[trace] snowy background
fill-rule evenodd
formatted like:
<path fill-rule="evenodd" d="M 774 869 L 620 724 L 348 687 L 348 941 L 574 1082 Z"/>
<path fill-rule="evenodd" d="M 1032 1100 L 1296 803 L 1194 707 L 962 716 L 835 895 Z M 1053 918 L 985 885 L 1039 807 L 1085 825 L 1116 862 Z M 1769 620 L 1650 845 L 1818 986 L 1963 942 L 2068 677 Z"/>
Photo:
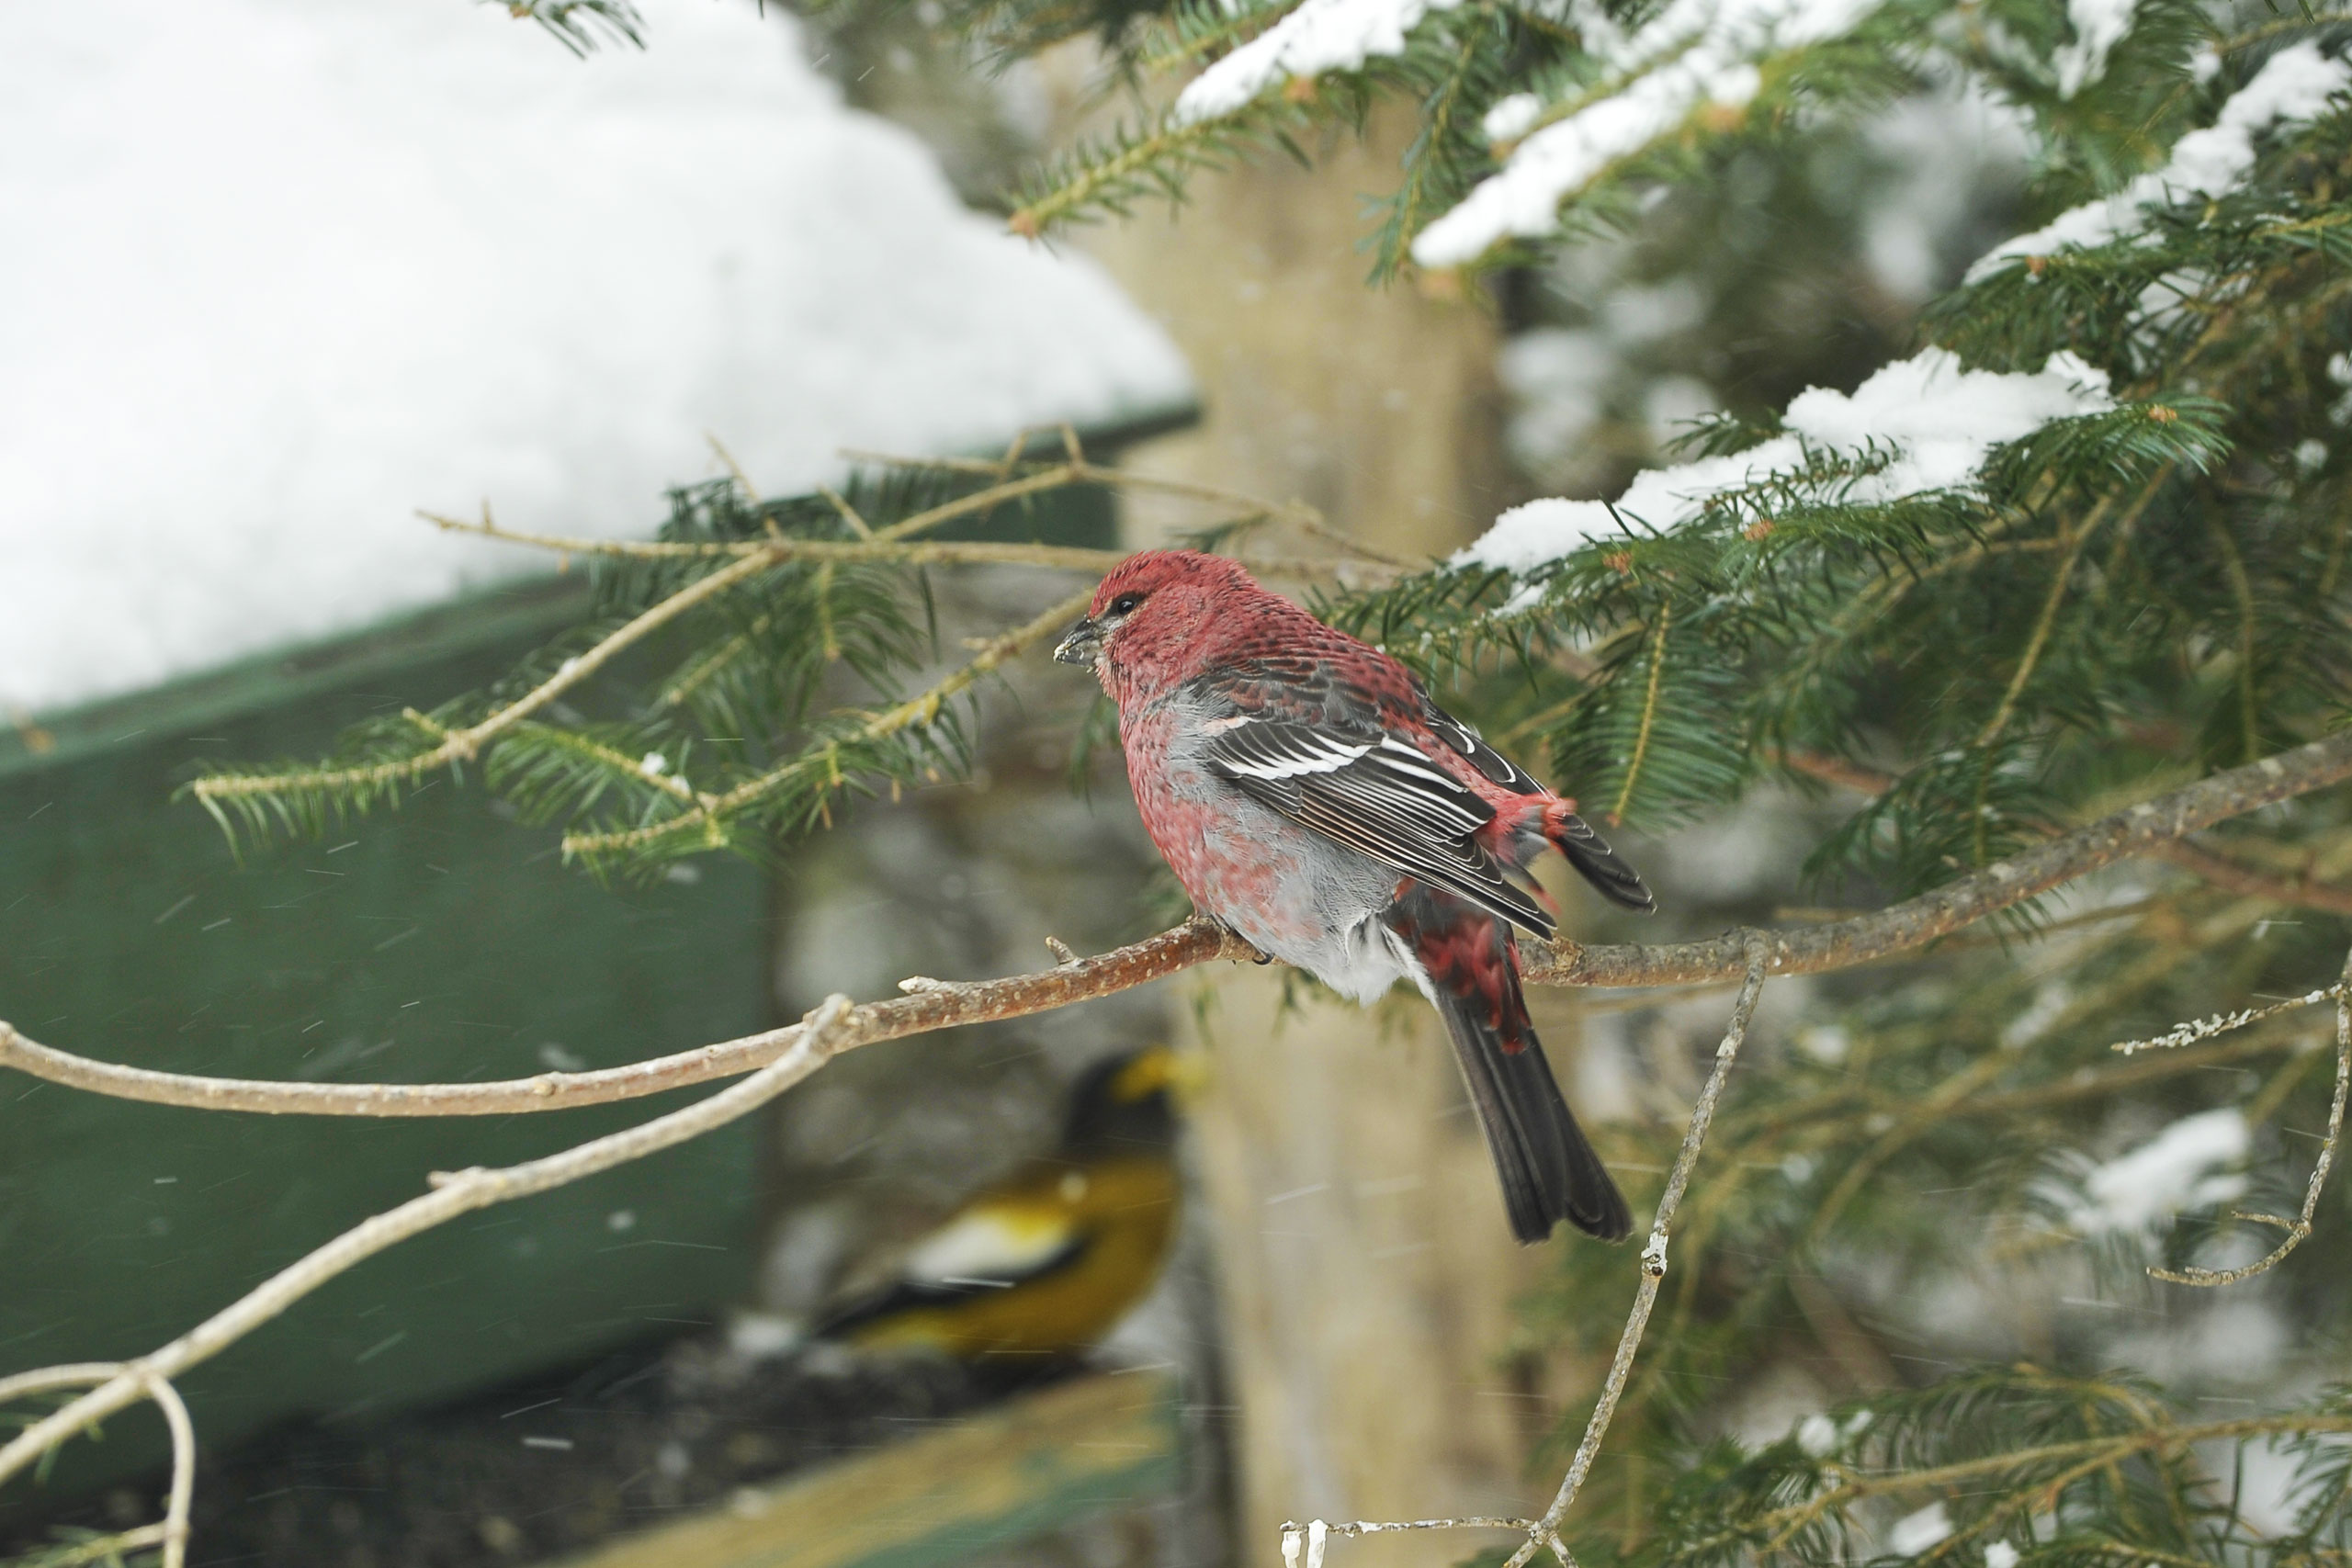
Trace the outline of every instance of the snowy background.
<path fill-rule="evenodd" d="M 23 12 L 0 69 L 0 711 L 38 712 L 130 690 L 296 641 L 344 632 L 547 561 L 427 527 L 413 509 L 474 513 L 486 500 L 508 526 L 607 537 L 649 530 L 666 485 L 712 474 L 715 435 L 767 493 L 800 492 L 842 472 L 844 445 L 926 453 L 990 446 L 1041 421 L 1097 424 L 1166 412 L 1191 399 L 1189 373 L 1169 339 L 1090 262 L 1033 247 L 958 205 L 928 153 L 904 130 L 844 107 L 786 17 L 735 0 L 659 0 L 643 7 L 651 48 L 609 47 L 582 61 L 499 7 L 395 0 L 213 0 L 199 8 L 93 2 Z"/>

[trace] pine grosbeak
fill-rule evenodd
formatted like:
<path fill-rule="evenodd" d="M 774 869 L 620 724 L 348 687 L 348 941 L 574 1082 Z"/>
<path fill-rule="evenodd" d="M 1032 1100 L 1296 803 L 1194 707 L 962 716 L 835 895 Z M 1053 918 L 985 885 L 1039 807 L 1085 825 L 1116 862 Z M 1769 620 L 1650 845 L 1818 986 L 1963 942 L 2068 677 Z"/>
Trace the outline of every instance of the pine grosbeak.
<path fill-rule="evenodd" d="M 1443 1017 L 1497 1166 L 1512 1228 L 1522 1243 L 1544 1240 L 1559 1219 L 1611 1241 L 1631 1229 L 1625 1202 L 1562 1100 L 1524 1007 L 1513 925 L 1549 937 L 1555 923 L 1522 882 L 1525 869 L 1549 843 L 1611 902 L 1646 912 L 1655 905 L 1641 879 L 1560 799 L 1435 705 L 1419 681 L 1397 661 L 1260 588 L 1236 562 L 1186 550 L 1137 554 L 1113 570 L 1055 657 L 1092 668 L 1117 708 L 1130 778 L 1146 829 L 1199 908 L 1271 956 L 1294 964 L 1359 1002 L 1378 998 L 1401 977 L 1421 988 Z"/>

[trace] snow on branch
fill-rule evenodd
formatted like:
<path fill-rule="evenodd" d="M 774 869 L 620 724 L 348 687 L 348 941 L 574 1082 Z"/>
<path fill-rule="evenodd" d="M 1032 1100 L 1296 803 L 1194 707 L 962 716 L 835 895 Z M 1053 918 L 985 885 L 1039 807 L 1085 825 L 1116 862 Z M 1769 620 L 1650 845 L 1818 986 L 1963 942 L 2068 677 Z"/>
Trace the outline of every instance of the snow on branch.
<path fill-rule="evenodd" d="M 1563 110 L 1513 148 L 1500 171 L 1477 185 L 1461 203 L 1425 228 L 1411 247 L 1415 261 L 1432 268 L 1465 265 L 1508 238 L 1542 236 L 1555 230 L 1559 205 L 1600 178 L 1611 165 L 1661 141 L 1703 107 L 1744 108 L 1762 89 L 1767 59 L 1845 35 L 1877 10 L 1881 0 L 1677 0 L 1615 49 L 1599 51 L 1607 85 Z M 1506 128 L 1540 120 L 1521 105 L 1504 119 Z M 1372 4 L 1375 0 L 1335 0 L 1336 4 Z"/>
<path fill-rule="evenodd" d="M 2066 13 L 2075 37 L 2053 54 L 2061 97 L 2071 98 L 2104 75 L 2112 49 L 2129 33 L 2136 17 L 2137 0 L 2069 0 Z"/>
<path fill-rule="evenodd" d="M 2038 373 L 2001 373 L 1968 369 L 1948 350 L 1931 347 L 1910 358 L 1883 367 L 1849 395 L 1816 387 L 1792 400 L 1783 417 L 1784 434 L 1743 452 L 1640 473 L 1615 502 L 1541 499 L 1503 513 L 1483 536 L 1453 557 L 1450 565 L 1529 574 L 1594 541 L 1623 535 L 1625 518 L 1661 530 L 1693 520 L 1718 496 L 1771 482 L 1792 479 L 1802 488 L 1819 458 L 1862 459 L 1876 466 L 1858 476 L 1847 471 L 1815 486 L 1824 501 L 1879 504 L 1972 487 L 1996 448 L 2026 437 L 2057 420 L 2110 412 L 2115 407 L 2107 375 L 2067 352 L 2055 353 Z"/>
<path fill-rule="evenodd" d="M 2216 199 L 2240 183 L 2254 166 L 2256 139 L 2307 124 L 2327 111 L 2352 85 L 2352 67 L 2324 55 L 2308 41 L 2281 50 L 2222 107 L 2213 125 L 2181 136 L 2164 167 L 2139 175 L 2109 196 L 2074 207 L 2040 229 L 2004 242 L 1970 266 L 1965 281 L 1975 283 L 2011 265 L 2064 250 L 2092 248 L 2136 236 L 2144 231 L 2152 209 Z"/>
<path fill-rule="evenodd" d="M 1303 4 L 1255 39 L 1219 60 L 1186 86 L 1178 99 L 1174 115 L 1179 124 L 1193 125 L 1236 113 L 1269 89 L 1291 79 L 1314 77 L 1329 71 L 1359 69 L 1373 56 L 1396 57 L 1405 51 L 1408 35 L 1432 10 L 1453 10 L 1461 0 L 1304 0 Z"/>

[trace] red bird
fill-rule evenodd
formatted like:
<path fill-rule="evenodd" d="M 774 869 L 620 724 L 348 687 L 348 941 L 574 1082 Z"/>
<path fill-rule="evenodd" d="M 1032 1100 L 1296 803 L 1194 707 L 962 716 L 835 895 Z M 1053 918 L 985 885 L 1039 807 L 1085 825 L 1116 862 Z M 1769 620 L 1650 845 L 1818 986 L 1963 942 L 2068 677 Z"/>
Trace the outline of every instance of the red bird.
<path fill-rule="evenodd" d="M 1631 1229 L 1626 1203 L 1563 1100 L 1525 1010 L 1512 926 L 1549 937 L 1555 923 L 1519 879 L 1548 843 L 1612 903 L 1648 913 L 1655 902 L 1640 877 L 1561 799 L 1431 702 L 1424 684 L 1397 661 L 1260 588 L 1236 562 L 1193 552 L 1164 549 L 1135 555 L 1110 573 L 1054 657 L 1092 668 L 1117 708 L 1131 782 L 1147 829 L 1199 908 L 1261 949 L 1361 1002 L 1378 998 L 1399 979 L 1411 979 L 1443 1016 L 1497 1166 L 1512 1227 L 1521 1242 L 1543 1241 L 1560 1219 L 1600 1238 L 1621 1240 Z"/>

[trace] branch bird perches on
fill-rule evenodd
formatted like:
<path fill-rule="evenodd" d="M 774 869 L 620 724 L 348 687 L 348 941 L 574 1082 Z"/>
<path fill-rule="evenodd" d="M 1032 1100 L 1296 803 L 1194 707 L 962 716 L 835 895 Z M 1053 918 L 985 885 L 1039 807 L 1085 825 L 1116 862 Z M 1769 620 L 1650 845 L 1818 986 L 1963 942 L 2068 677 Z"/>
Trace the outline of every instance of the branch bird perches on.
<path fill-rule="evenodd" d="M 2131 807 L 1917 897 L 1876 912 L 1804 928 L 1725 934 L 1707 942 L 1662 944 L 1525 943 L 1525 975 L 1530 983 L 1580 987 L 1629 987 L 1736 980 L 1745 973 L 1745 945 L 1752 935 L 1764 942 L 1769 975 L 1824 973 L 1911 952 L 2086 874 L 2222 821 L 2352 778 L 2352 734 L 2347 732 L 2234 769 Z M 378 1116 L 494 1115 L 615 1102 L 752 1071 L 793 1047 L 805 1026 L 792 1025 L 617 1067 L 481 1084 L 334 1084 L 204 1077 L 100 1063 L 36 1043 L 0 1020 L 0 1065 L 73 1088 L 149 1102 L 270 1113 Z M 855 1007 L 843 1022 L 843 1049 L 969 1023 L 1031 1015 L 1123 990 L 1216 959 L 1257 959 L 1256 952 L 1219 927 L 1197 920 L 1114 951 L 1026 976 L 973 982 L 909 981 L 910 996 Z"/>

